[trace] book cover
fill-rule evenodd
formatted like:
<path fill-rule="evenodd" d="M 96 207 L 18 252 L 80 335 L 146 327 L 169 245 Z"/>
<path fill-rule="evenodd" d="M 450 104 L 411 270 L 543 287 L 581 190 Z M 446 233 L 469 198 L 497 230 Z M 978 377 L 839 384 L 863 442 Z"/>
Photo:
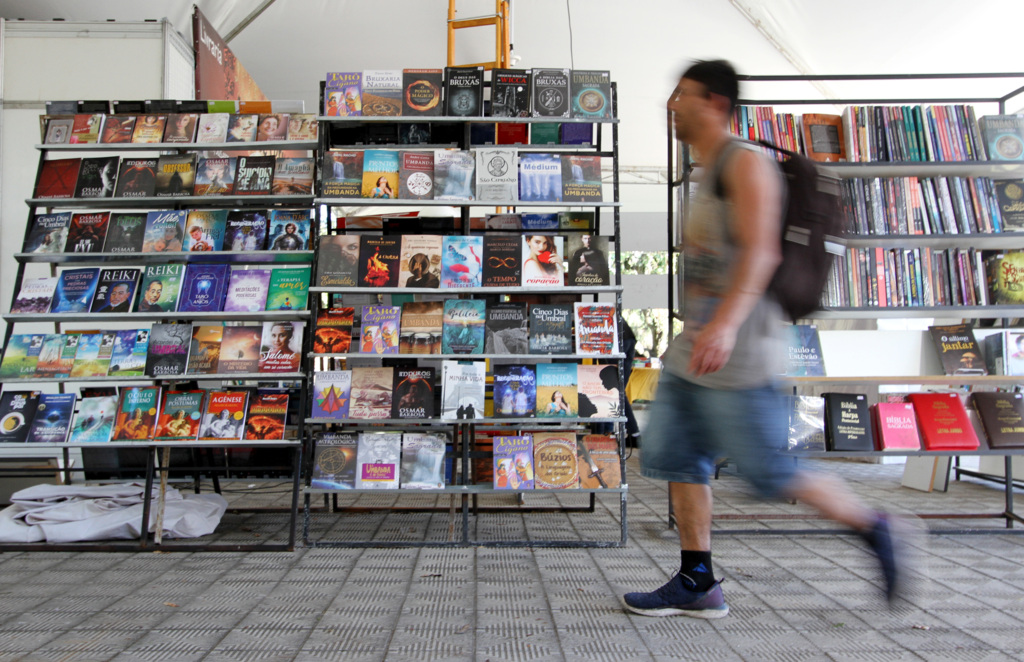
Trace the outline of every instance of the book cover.
<path fill-rule="evenodd" d="M 1024 394 L 1007 392 L 974 392 L 971 396 L 973 405 L 980 417 L 988 440 L 988 447 L 994 449 L 1024 447 Z"/>
<path fill-rule="evenodd" d="M 71 430 L 69 442 L 74 444 L 79 443 L 110 442 L 118 403 L 118 395 L 98 395 L 87 397 L 83 396 L 80 400 Z"/>
<path fill-rule="evenodd" d="M 577 440 L 579 483 L 581 489 L 621 488 L 621 466 L 618 443 L 613 437 L 604 435 L 588 434 Z"/>
<path fill-rule="evenodd" d="M 295 321 L 268 321 L 263 323 L 260 345 L 258 371 L 263 373 L 298 372 L 301 361 L 301 353 L 305 322 Z"/>
<path fill-rule="evenodd" d="M 983 362 L 981 352 L 973 332 L 973 325 L 969 323 L 952 325 L 929 326 L 929 331 L 938 353 L 946 375 L 984 375 L 989 374 Z"/>
<path fill-rule="evenodd" d="M 178 264 L 167 264 L 165 265 L 153 265 L 147 266 L 139 289 L 139 295 L 135 308 L 135 312 L 172 312 L 176 310 L 182 281 L 186 265 Z"/>
<path fill-rule="evenodd" d="M 403 69 L 403 101 L 402 116 L 436 116 L 442 114 L 442 101 L 443 69 Z"/>
<path fill-rule="evenodd" d="M 608 237 L 574 232 L 567 236 L 565 249 L 568 260 L 568 265 L 566 273 L 566 284 L 570 286 L 607 286 L 611 284 L 608 256 L 609 252 L 609 242 Z"/>
<path fill-rule="evenodd" d="M 61 374 L 65 366 L 62 359 L 66 336 L 60 334 L 44 334 L 37 359 L 35 378 L 57 378 L 69 376 Z"/>
<path fill-rule="evenodd" d="M 574 302 L 574 320 L 576 353 L 597 356 L 606 356 L 618 352 L 618 325 L 616 315 L 615 304 L 610 302 Z"/>
<path fill-rule="evenodd" d="M 351 433 L 324 432 L 316 440 L 311 478 L 311 487 L 315 489 L 341 490 L 355 488 L 356 467 L 357 463 L 358 434 Z"/>
<path fill-rule="evenodd" d="M 402 103 L 403 81 L 401 70 L 364 70 L 362 84 L 362 110 L 364 116 L 400 116 L 402 112 Z"/>
<path fill-rule="evenodd" d="M 485 217 L 485 228 L 489 230 L 495 229 L 498 230 L 517 230 L 522 229 L 522 214 L 518 213 L 500 213 L 498 214 L 487 214 Z M 488 236 L 498 236 L 496 235 L 485 235 Z"/>
<path fill-rule="evenodd" d="M 601 157 L 577 155 L 561 155 L 562 202 L 600 202 L 603 198 L 603 190 L 601 176 Z"/>
<path fill-rule="evenodd" d="M 921 446 L 913 404 L 906 402 L 880 402 L 871 406 L 873 419 L 876 450 L 885 451 L 919 450 Z"/>
<path fill-rule="evenodd" d="M 986 278 L 991 305 L 1018 305 L 1024 302 L 1024 251 L 1018 250 L 1011 250 L 994 254 L 985 258 Z"/>
<path fill-rule="evenodd" d="M 74 122 L 73 118 L 65 118 L 55 117 L 46 120 L 46 130 L 43 142 L 45 144 L 67 144 L 69 141 Z"/>
<path fill-rule="evenodd" d="M 399 189 L 399 152 L 391 150 L 364 150 L 363 155 L 363 164 L 361 197 L 368 198 L 397 199 Z"/>
<path fill-rule="evenodd" d="M 440 287 L 440 277 L 442 257 L 442 237 L 438 235 L 403 234 L 401 238 L 400 265 L 398 279 L 398 287 L 435 288 Z"/>
<path fill-rule="evenodd" d="M 560 211 L 557 213 L 558 225 L 558 229 L 566 230 L 595 231 L 595 213 L 592 211 Z M 594 236 L 595 239 L 608 241 L 608 237 Z M 600 246 L 600 242 L 596 245 Z"/>
<path fill-rule="evenodd" d="M 311 270 L 310 266 L 295 268 L 285 268 L 281 267 L 273 269 L 270 278 L 266 301 L 266 310 L 270 311 L 281 310 L 306 310 Z"/>
<path fill-rule="evenodd" d="M 361 238 L 358 268 L 358 287 L 389 288 L 397 287 L 399 282 L 401 240 L 400 236 L 365 235 Z"/>
<path fill-rule="evenodd" d="M 244 428 L 249 392 L 245 390 L 237 391 L 212 391 L 208 393 L 199 434 L 199 438 L 205 440 L 237 440 L 241 439 Z"/>
<path fill-rule="evenodd" d="M 192 441 L 197 439 L 203 412 L 203 406 L 206 392 L 202 390 L 192 391 L 169 391 L 164 396 L 161 410 L 156 429 L 155 439 L 161 441 Z"/>
<path fill-rule="evenodd" d="M 554 154 L 534 153 L 521 153 L 519 157 L 519 200 L 525 202 L 561 202 L 563 193 L 562 171 L 562 165 L 560 157 Z"/>
<path fill-rule="evenodd" d="M 223 308 L 230 268 L 229 264 L 216 264 L 188 263 L 186 267 L 178 304 L 178 312 L 219 312 Z"/>
<path fill-rule="evenodd" d="M 257 128 L 256 141 L 283 141 L 287 139 L 289 124 L 289 114 L 285 113 L 260 114 Z"/>
<path fill-rule="evenodd" d="M 138 387 L 121 387 L 116 410 L 114 425 L 110 441 L 131 441 L 152 439 L 155 433 L 156 424 L 160 405 L 160 394 L 161 388 L 157 386 L 142 386 Z"/>
<path fill-rule="evenodd" d="M 228 126 L 225 141 L 229 143 L 236 142 L 254 142 L 256 137 L 258 118 L 258 114 L 244 113 L 242 114 L 230 114 L 228 117 Z"/>
<path fill-rule="evenodd" d="M 795 324 L 786 327 L 786 357 L 785 376 L 822 376 L 826 375 L 817 325 Z"/>
<path fill-rule="evenodd" d="M 224 312 L 257 312 L 265 310 L 267 295 L 272 269 L 256 268 L 246 269 L 236 268 L 230 271 L 224 307 Z"/>
<path fill-rule="evenodd" d="M 195 141 L 195 137 L 199 121 L 199 113 L 173 113 L 168 115 L 164 133 L 162 139 L 164 143 L 191 143 Z"/>
<path fill-rule="evenodd" d="M 567 304 L 534 304 L 529 306 L 529 349 L 531 354 L 571 354 L 573 349 L 574 337 L 572 329 L 573 315 L 573 308 Z"/>
<path fill-rule="evenodd" d="M 264 389 L 259 389 L 249 401 L 247 410 L 243 438 L 247 440 L 280 440 L 284 439 L 287 422 L 287 414 L 289 395 L 288 391 Z"/>
<path fill-rule="evenodd" d="M 322 170 L 321 195 L 328 197 L 336 197 L 357 198 L 362 196 L 363 169 L 364 153 L 360 150 L 338 150 L 332 149 L 326 151 Z"/>
<path fill-rule="evenodd" d="M 234 189 L 234 195 L 271 195 L 276 159 L 272 154 L 263 156 L 238 156 Z"/>
<path fill-rule="evenodd" d="M 57 283 L 50 307 L 50 313 L 84 313 L 88 311 L 95 292 L 99 275 L 99 268 L 64 269 L 59 275 Z"/>
<path fill-rule="evenodd" d="M 333 371 L 319 371 L 313 373 L 313 402 L 311 412 L 311 418 L 318 419 L 343 420 L 348 417 L 352 375 L 351 370 L 335 370 Z"/>
<path fill-rule="evenodd" d="M 446 299 L 444 303 L 441 354 L 482 354 L 484 349 L 486 310 L 486 304 L 484 300 L 476 299 Z"/>
<path fill-rule="evenodd" d="M 399 127 L 399 144 L 404 145 L 425 145 L 430 143 L 432 138 L 431 125 L 426 122 L 403 122 Z"/>
<path fill-rule="evenodd" d="M 434 199 L 434 153 L 427 151 L 411 151 L 401 150 L 399 154 L 399 199 Z"/>
<path fill-rule="evenodd" d="M 573 431 L 565 432 L 533 432 L 535 487 L 539 489 L 574 489 L 579 487 L 579 469 L 578 465 L 576 436 Z"/>
<path fill-rule="evenodd" d="M 131 142 L 136 143 L 161 143 L 165 129 L 167 118 L 165 115 L 154 115 L 150 114 L 139 117 L 136 122 L 131 137 Z"/>
<path fill-rule="evenodd" d="M 402 304 L 401 320 L 399 342 L 399 354 L 441 354 L 441 339 L 443 328 L 443 301 L 433 301 L 419 302 L 407 301 Z"/>
<path fill-rule="evenodd" d="M 110 367 L 108 371 L 108 376 L 138 377 L 146 375 L 145 370 L 151 333 L 151 328 L 117 331 Z"/>
<path fill-rule="evenodd" d="M 440 149 L 434 151 L 434 200 L 471 201 L 475 199 L 475 157 L 472 151 L 466 150 Z"/>
<path fill-rule="evenodd" d="M 187 374 L 216 374 L 218 370 L 221 344 L 224 326 L 218 325 L 192 325 L 192 337 L 188 355 Z"/>
<path fill-rule="evenodd" d="M 209 158 L 199 158 L 197 162 L 196 175 L 194 190 L 195 196 L 207 196 L 230 195 L 234 192 L 235 173 L 238 160 L 234 157 L 213 157 Z"/>
<path fill-rule="evenodd" d="M 847 157 L 845 149 L 846 144 L 842 116 L 833 114 L 804 113 L 801 119 L 804 150 L 807 157 L 818 162 L 833 162 L 846 161 Z"/>
<path fill-rule="evenodd" d="M 995 192 L 1002 232 L 1013 232 L 1024 231 L 1024 180 L 1007 180 L 992 180 L 992 186 Z"/>
<path fill-rule="evenodd" d="M 399 343 L 401 307 L 397 306 L 375 305 L 363 305 L 361 312 L 360 340 L 359 353 L 376 355 L 399 354 Z"/>
<path fill-rule="evenodd" d="M 486 363 L 482 361 L 466 361 L 444 360 L 442 364 L 442 407 L 441 416 L 442 420 L 480 419 L 484 417 L 485 409 L 485 395 Z"/>
<path fill-rule="evenodd" d="M 620 399 L 622 386 L 617 365 L 612 364 L 579 364 L 577 368 L 578 392 L 578 414 L 580 418 L 615 418 L 623 415 Z"/>
<path fill-rule="evenodd" d="M 59 360 L 59 372 L 57 376 L 64 378 L 70 377 L 74 367 L 80 340 L 82 333 L 75 331 L 71 332 L 66 332 L 63 334 L 64 342 Z"/>
<path fill-rule="evenodd" d="M 312 211 L 307 209 L 299 210 L 273 209 L 270 216 L 270 232 L 268 240 L 268 250 L 277 251 L 299 251 L 308 249 L 308 242 L 312 220 Z"/>
<path fill-rule="evenodd" d="M 67 440 L 71 430 L 71 422 L 77 401 L 76 394 L 63 394 L 41 393 L 39 399 L 37 409 L 28 433 L 27 442 L 32 443 L 63 443 Z"/>
<path fill-rule="evenodd" d="M 40 278 L 27 278 L 23 279 L 20 290 L 11 306 L 11 314 L 34 313 L 47 313 L 50 309 L 51 303 L 58 281 L 58 277 L 44 277 Z"/>
<path fill-rule="evenodd" d="M 359 281 L 359 271 L 361 247 L 361 235 L 353 234 L 341 234 L 339 235 L 325 235 L 318 238 L 317 283 L 318 287 L 356 287 Z"/>
<path fill-rule="evenodd" d="M 443 236 L 441 262 L 441 288 L 462 288 L 481 287 L 482 281 L 483 259 L 483 236 L 452 235 Z"/>
<path fill-rule="evenodd" d="M 102 125 L 105 115 L 105 111 L 97 113 L 76 113 L 74 119 L 71 134 L 69 141 L 72 144 L 89 144 L 98 142 Z"/>
<path fill-rule="evenodd" d="M 143 253 L 160 252 L 181 252 L 183 247 L 184 227 L 187 212 L 183 210 L 161 210 L 148 212 L 142 250 Z"/>
<path fill-rule="evenodd" d="M 446 466 L 445 455 L 448 436 L 442 433 L 425 433 L 407 432 L 402 435 L 402 447 L 400 485 L 402 489 L 443 489 L 445 485 Z"/>
<path fill-rule="evenodd" d="M 484 353 L 489 354 L 516 354 L 520 355 L 529 353 L 527 304 L 523 302 L 499 302 L 487 306 L 485 328 Z"/>
<path fill-rule="evenodd" d="M 527 124 L 511 123 L 500 123 L 496 125 L 495 138 L 495 144 L 500 145 L 524 145 L 529 144 L 529 129 Z"/>
<path fill-rule="evenodd" d="M 985 355 L 990 374 L 1017 376 L 1024 376 L 1024 331 L 1016 330 L 1006 330 L 989 335 L 985 339 Z"/>
<path fill-rule="evenodd" d="M 362 420 L 389 419 L 392 409 L 392 397 L 394 381 L 394 368 L 389 366 L 380 368 L 362 367 L 352 367 L 351 397 L 349 411 L 349 419 Z"/>
<path fill-rule="evenodd" d="M 195 143 L 226 143 L 229 120 L 229 113 L 204 113 L 200 114 Z"/>
<path fill-rule="evenodd" d="M 474 67 L 446 67 L 444 71 L 444 82 L 445 116 L 478 117 L 483 115 L 483 103 L 484 71 L 483 65 Z"/>
<path fill-rule="evenodd" d="M 312 195 L 313 187 L 313 179 L 314 161 L 312 157 L 280 157 L 276 159 L 271 191 L 272 195 Z"/>
<path fill-rule="evenodd" d="M 476 199 L 482 201 L 508 202 L 517 200 L 518 192 L 518 159 L 516 150 L 495 148 L 493 149 L 476 149 L 477 160 L 476 167 Z"/>
<path fill-rule="evenodd" d="M 188 360 L 188 353 L 192 338 L 192 326 L 187 324 L 152 324 L 146 357 L 145 374 L 155 378 L 184 375 L 186 371 Z"/>
<path fill-rule="evenodd" d="M 875 449 L 867 398 L 864 394 L 848 393 L 824 393 L 825 409 L 826 440 L 829 451 L 871 451 Z"/>
<path fill-rule="evenodd" d="M 109 218 L 107 235 L 103 247 L 103 252 L 110 253 L 140 253 L 142 250 L 147 217 L 146 212 L 113 212 Z"/>
<path fill-rule="evenodd" d="M 532 69 L 532 117 L 561 118 L 570 118 L 570 69 Z"/>
<path fill-rule="evenodd" d="M 33 197 L 39 199 L 68 199 L 73 197 L 74 190 L 82 160 L 81 158 L 70 158 L 68 159 L 53 159 L 43 160 L 40 166 L 39 174 L 34 189 Z"/>
<path fill-rule="evenodd" d="M 34 216 L 31 220 L 22 251 L 26 253 L 54 254 L 64 252 L 68 231 L 71 221 L 71 212 L 66 212 L 49 214 L 41 214 Z"/>
<path fill-rule="evenodd" d="M 396 367 L 395 376 L 395 385 L 392 400 L 392 410 L 391 419 L 429 419 L 435 417 L 435 392 L 436 372 L 435 368 L 426 366 L 420 367 Z"/>
<path fill-rule="evenodd" d="M 319 354 L 344 354 L 350 352 L 352 331 L 354 319 L 354 307 L 319 308 L 314 334 L 313 345 L 313 352 Z"/>
<path fill-rule="evenodd" d="M 787 450 L 792 451 L 826 451 L 825 424 L 825 402 L 823 397 L 819 396 L 795 395 L 787 395 L 786 399 L 789 406 L 789 422 L 787 440 Z"/>
<path fill-rule="evenodd" d="M 958 393 L 911 393 L 908 397 L 913 405 L 924 450 L 934 451 L 943 450 L 976 450 L 979 446 L 979 442 L 965 408 Z"/>
<path fill-rule="evenodd" d="M 538 418 L 554 418 L 577 417 L 579 408 L 577 365 L 570 363 L 542 363 L 536 365 L 537 388 L 536 405 L 535 413 Z"/>
<path fill-rule="evenodd" d="M 1024 160 L 1024 115 L 990 115 L 981 117 L 979 121 L 984 138 L 988 156 L 990 160 L 999 161 L 1017 161 Z"/>
<path fill-rule="evenodd" d="M 114 156 L 110 157 L 99 157 L 83 158 L 80 166 L 73 197 L 83 199 L 108 198 L 113 196 L 119 167 L 119 157 Z"/>
<path fill-rule="evenodd" d="M 71 221 L 65 246 L 65 252 L 74 253 L 97 253 L 102 251 L 109 224 L 110 212 L 78 213 L 72 214 Z"/>
<path fill-rule="evenodd" d="M 27 441 L 30 428 L 36 415 L 39 404 L 40 391 L 5 391 L 0 396 L 0 443 L 23 443 Z"/>
<path fill-rule="evenodd" d="M 521 216 L 521 227 L 525 230 L 556 230 L 560 228 L 559 213 L 523 213 Z"/>
<path fill-rule="evenodd" d="M 121 161 L 113 197 L 120 198 L 138 198 L 155 197 L 157 158 L 129 158 L 125 157 Z"/>
<path fill-rule="evenodd" d="M 612 118 L 612 102 L 610 72 L 605 70 L 578 70 L 572 69 L 570 75 L 571 117 L 576 118 L 599 120 Z"/>
<path fill-rule="evenodd" d="M 87 332 L 79 335 L 77 348 L 70 376 L 74 379 L 96 376 L 107 376 L 112 355 L 112 349 L 116 336 L 116 332 Z M 101 349 L 103 355 L 101 359 Z"/>
<path fill-rule="evenodd" d="M 233 210 L 228 213 L 223 249 L 235 252 L 248 252 L 261 250 L 265 248 L 268 223 L 267 210 Z"/>
<path fill-rule="evenodd" d="M 327 72 L 326 77 L 324 95 L 324 115 L 328 117 L 349 117 L 362 115 L 362 72 Z"/>
<path fill-rule="evenodd" d="M 223 330 L 219 360 L 217 370 L 218 374 L 251 374 L 257 372 L 261 354 L 262 325 L 256 324 L 245 324 L 236 326 L 225 326 Z"/>
<path fill-rule="evenodd" d="M 127 313 L 131 311 L 141 271 L 139 268 L 105 268 L 100 270 L 95 292 L 89 312 L 106 314 L 113 313 Z"/>
<path fill-rule="evenodd" d="M 505 287 L 510 288 L 519 287 L 521 280 L 521 239 L 519 235 L 505 234 L 491 234 L 483 237 L 483 264 L 481 282 L 482 287 Z"/>
<path fill-rule="evenodd" d="M 196 169 L 194 154 L 161 155 L 157 161 L 155 185 L 155 197 L 180 197 L 193 195 Z"/>
<path fill-rule="evenodd" d="M 492 74 L 490 107 L 491 115 L 495 117 L 517 117 L 522 118 L 529 117 L 531 113 L 531 70 L 503 69 L 493 69 Z"/>
<path fill-rule="evenodd" d="M 536 408 L 536 373 L 534 365 L 522 364 L 501 364 L 493 366 L 493 409 L 495 418 L 533 418 Z"/>
<path fill-rule="evenodd" d="M 287 139 L 291 141 L 318 141 L 318 130 L 317 115 L 310 113 L 291 113 L 289 117 L 287 135 Z"/>
<path fill-rule="evenodd" d="M 401 445 L 402 433 L 396 432 L 364 433 L 359 434 L 357 458 L 356 489 L 398 489 L 400 478 Z"/>
<path fill-rule="evenodd" d="M 9 378 L 32 378 L 35 374 L 39 356 L 45 336 L 44 334 L 12 334 L 4 351 L 3 359 L 0 363 L 0 377 Z"/>
<path fill-rule="evenodd" d="M 529 435 L 496 435 L 493 439 L 493 486 L 495 490 L 521 490 L 534 489 L 533 452 L 533 438 Z"/>

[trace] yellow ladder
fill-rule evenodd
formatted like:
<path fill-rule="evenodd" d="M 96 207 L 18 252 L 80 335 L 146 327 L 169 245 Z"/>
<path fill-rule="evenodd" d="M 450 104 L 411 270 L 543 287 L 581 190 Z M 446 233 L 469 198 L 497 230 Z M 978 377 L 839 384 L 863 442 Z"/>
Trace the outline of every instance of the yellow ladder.
<path fill-rule="evenodd" d="M 456 19 L 456 0 L 449 0 L 448 17 L 447 66 L 482 66 L 488 70 L 496 68 L 508 68 L 511 50 L 509 25 L 510 15 L 510 0 L 495 0 L 495 14 L 463 19 Z M 460 29 L 477 27 L 494 26 L 496 39 L 495 52 L 495 61 L 487 62 L 457 65 L 454 61 L 455 57 L 455 32 Z"/>

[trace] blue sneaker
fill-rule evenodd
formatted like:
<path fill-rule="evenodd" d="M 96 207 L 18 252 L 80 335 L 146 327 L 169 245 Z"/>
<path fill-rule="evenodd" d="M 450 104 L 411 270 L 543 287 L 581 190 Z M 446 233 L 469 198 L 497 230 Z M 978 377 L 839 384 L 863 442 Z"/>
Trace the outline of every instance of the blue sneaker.
<path fill-rule="evenodd" d="M 677 573 L 667 584 L 649 593 L 634 592 L 625 594 L 622 598 L 623 604 L 628 611 L 641 615 L 658 617 L 680 615 L 704 619 L 715 619 L 727 616 L 730 609 L 725 602 L 721 588 L 721 580 L 716 581 L 707 591 L 701 592 L 691 591 L 684 586 L 681 576 Z"/>
<path fill-rule="evenodd" d="M 902 592 L 904 581 L 904 576 L 901 549 L 902 544 L 901 535 L 903 527 L 901 522 L 896 518 L 884 513 L 879 513 L 878 518 L 871 531 L 866 537 L 870 547 L 877 557 L 881 567 L 885 584 L 885 593 L 887 601 L 891 604 Z"/>

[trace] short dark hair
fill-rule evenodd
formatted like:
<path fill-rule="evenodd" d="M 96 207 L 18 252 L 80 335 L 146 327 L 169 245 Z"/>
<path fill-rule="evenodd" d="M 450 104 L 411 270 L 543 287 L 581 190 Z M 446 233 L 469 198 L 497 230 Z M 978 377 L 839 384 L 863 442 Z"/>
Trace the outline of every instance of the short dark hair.
<path fill-rule="evenodd" d="M 697 60 L 684 71 L 681 77 L 703 84 L 708 92 L 720 95 L 728 99 L 730 113 L 736 105 L 739 95 L 739 85 L 737 72 L 730 62 L 723 60 Z"/>

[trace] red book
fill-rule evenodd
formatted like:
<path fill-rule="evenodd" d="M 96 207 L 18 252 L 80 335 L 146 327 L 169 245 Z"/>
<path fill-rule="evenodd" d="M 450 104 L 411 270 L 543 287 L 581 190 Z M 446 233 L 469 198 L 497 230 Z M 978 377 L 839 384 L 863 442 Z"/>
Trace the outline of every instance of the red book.
<path fill-rule="evenodd" d="M 920 450 L 921 444 L 913 405 L 906 402 L 881 402 L 871 407 L 875 426 L 875 437 L 876 451 Z"/>
<path fill-rule="evenodd" d="M 496 130 L 496 144 L 528 144 L 528 126 L 524 123 L 498 123 Z"/>
<path fill-rule="evenodd" d="M 955 393 L 913 393 L 908 395 L 917 416 L 918 428 L 922 437 L 924 450 L 938 451 L 976 450 L 979 446 L 979 441 L 959 395 Z"/>
<path fill-rule="evenodd" d="M 39 198 L 55 199 L 72 198 L 77 180 L 81 163 L 81 158 L 43 160 L 38 179 L 36 183 L 34 197 Z"/>

